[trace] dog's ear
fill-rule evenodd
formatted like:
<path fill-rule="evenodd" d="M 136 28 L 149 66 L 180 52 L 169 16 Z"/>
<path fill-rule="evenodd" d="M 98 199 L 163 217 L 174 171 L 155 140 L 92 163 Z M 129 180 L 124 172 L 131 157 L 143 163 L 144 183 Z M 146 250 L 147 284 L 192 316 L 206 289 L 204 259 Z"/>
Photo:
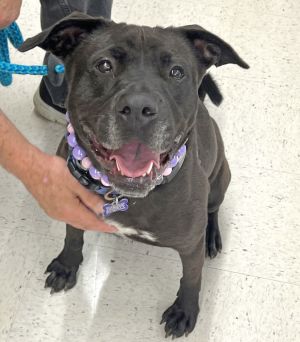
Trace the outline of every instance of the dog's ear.
<path fill-rule="evenodd" d="M 213 34 L 201 27 L 197 25 L 189 25 L 187 26 L 179 27 L 177 28 L 181 34 L 190 41 L 196 53 L 197 57 L 201 63 L 207 68 L 213 65 L 217 66 L 216 67 L 231 63 L 232 64 L 236 64 L 243 68 L 248 69 L 249 65 L 242 60 L 230 45 L 221 39 L 217 36 Z"/>
<path fill-rule="evenodd" d="M 97 28 L 109 26 L 112 22 L 101 17 L 94 17 L 78 12 L 73 12 L 72 14 L 64 18 L 52 26 L 33 37 L 28 39 L 19 47 L 19 51 L 24 52 L 38 46 L 46 50 L 63 59 L 74 50 L 74 49 L 85 36 Z"/>

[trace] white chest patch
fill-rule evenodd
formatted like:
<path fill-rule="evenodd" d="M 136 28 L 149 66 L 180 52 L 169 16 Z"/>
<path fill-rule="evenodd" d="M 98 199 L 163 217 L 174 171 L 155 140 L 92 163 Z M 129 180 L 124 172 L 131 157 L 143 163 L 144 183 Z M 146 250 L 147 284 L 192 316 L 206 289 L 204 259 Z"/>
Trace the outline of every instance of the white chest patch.
<path fill-rule="evenodd" d="M 140 229 L 136 229 L 131 227 L 127 227 L 111 219 L 107 219 L 104 221 L 110 225 L 115 226 L 118 230 L 117 234 L 116 232 L 115 234 L 128 237 L 134 236 L 148 240 L 153 242 L 157 241 L 157 239 L 154 234 L 151 233 Z"/>

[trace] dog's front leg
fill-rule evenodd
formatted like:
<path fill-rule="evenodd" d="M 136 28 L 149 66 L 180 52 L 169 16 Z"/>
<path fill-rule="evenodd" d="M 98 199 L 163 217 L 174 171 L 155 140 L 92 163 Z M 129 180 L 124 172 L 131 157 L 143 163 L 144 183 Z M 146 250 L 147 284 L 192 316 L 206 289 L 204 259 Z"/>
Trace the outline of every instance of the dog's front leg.
<path fill-rule="evenodd" d="M 67 224 L 66 229 L 66 235 L 64 247 L 62 251 L 57 258 L 52 261 L 47 268 L 46 272 L 50 272 L 50 274 L 46 280 L 45 287 L 51 287 L 51 293 L 60 291 L 64 289 L 67 290 L 73 287 L 76 283 L 76 274 L 81 263 L 83 259 L 82 250 L 84 241 L 83 238 L 84 231 L 73 227 Z"/>
<path fill-rule="evenodd" d="M 180 287 L 177 294 L 177 298 L 172 306 L 167 309 L 163 314 L 161 323 L 166 322 L 165 327 L 166 337 L 172 335 L 172 337 L 179 337 L 185 334 L 186 336 L 194 329 L 199 311 L 199 294 L 201 286 L 202 269 L 203 267 L 205 255 L 205 240 L 203 235 L 203 237 L 196 246 L 189 251 L 179 251 L 183 267 L 183 275 L 180 282 Z"/>

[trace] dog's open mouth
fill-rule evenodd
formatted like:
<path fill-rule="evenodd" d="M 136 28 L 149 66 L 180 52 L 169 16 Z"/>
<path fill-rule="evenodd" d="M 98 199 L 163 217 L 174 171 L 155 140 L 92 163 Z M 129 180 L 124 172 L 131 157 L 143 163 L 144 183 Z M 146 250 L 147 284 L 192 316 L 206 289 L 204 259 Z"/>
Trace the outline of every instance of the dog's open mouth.
<path fill-rule="evenodd" d="M 133 140 L 125 144 L 120 148 L 116 150 L 110 150 L 106 148 L 94 138 L 90 140 L 91 150 L 96 157 L 98 162 L 105 171 L 108 177 L 109 181 L 116 191 L 124 195 L 132 197 L 145 197 L 154 187 L 162 182 L 164 174 L 167 168 L 170 157 L 173 153 L 173 150 L 168 152 L 160 153 L 153 151 L 146 145 L 137 140 Z"/>
<path fill-rule="evenodd" d="M 120 148 L 116 150 L 111 150 L 107 149 L 94 138 L 90 140 L 91 148 L 97 157 L 97 160 L 106 168 L 110 175 L 119 177 L 135 179 L 140 178 L 146 178 L 153 180 L 163 169 L 169 159 L 169 153 L 164 153 L 160 154 L 152 150 L 146 145 L 137 140 L 133 140 L 125 144 Z"/>
<path fill-rule="evenodd" d="M 158 152 L 152 149 L 147 145 L 136 138 L 130 140 L 117 149 L 110 149 L 98 140 L 95 134 L 89 129 L 83 126 L 83 138 L 81 141 L 85 149 L 93 164 L 93 169 L 96 169 L 107 177 L 107 182 L 119 194 L 130 197 L 144 197 L 158 185 L 164 181 L 165 177 L 170 175 L 178 163 L 182 163 L 184 159 L 186 149 L 185 142 L 182 141 L 183 134 L 178 134 L 169 148 L 165 147 L 162 152 Z"/>
<path fill-rule="evenodd" d="M 160 168 L 160 155 L 150 150 L 146 145 L 142 144 L 137 141 L 133 141 L 124 145 L 119 149 L 115 151 L 111 154 L 110 159 L 115 161 L 117 169 L 121 174 L 123 176 L 134 178 L 139 177 L 144 177 L 151 174 L 153 167 Z"/>

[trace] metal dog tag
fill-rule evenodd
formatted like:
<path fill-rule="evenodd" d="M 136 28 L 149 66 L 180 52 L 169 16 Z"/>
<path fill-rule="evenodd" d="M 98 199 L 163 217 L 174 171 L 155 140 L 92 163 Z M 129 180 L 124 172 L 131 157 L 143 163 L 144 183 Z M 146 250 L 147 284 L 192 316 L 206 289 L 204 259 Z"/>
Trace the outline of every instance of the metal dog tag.
<path fill-rule="evenodd" d="M 127 211 L 129 207 L 128 204 L 128 199 L 126 198 L 122 198 L 124 199 L 114 201 L 112 204 L 108 203 L 103 206 L 103 216 L 106 217 L 107 217 L 113 213 L 120 211 Z"/>

